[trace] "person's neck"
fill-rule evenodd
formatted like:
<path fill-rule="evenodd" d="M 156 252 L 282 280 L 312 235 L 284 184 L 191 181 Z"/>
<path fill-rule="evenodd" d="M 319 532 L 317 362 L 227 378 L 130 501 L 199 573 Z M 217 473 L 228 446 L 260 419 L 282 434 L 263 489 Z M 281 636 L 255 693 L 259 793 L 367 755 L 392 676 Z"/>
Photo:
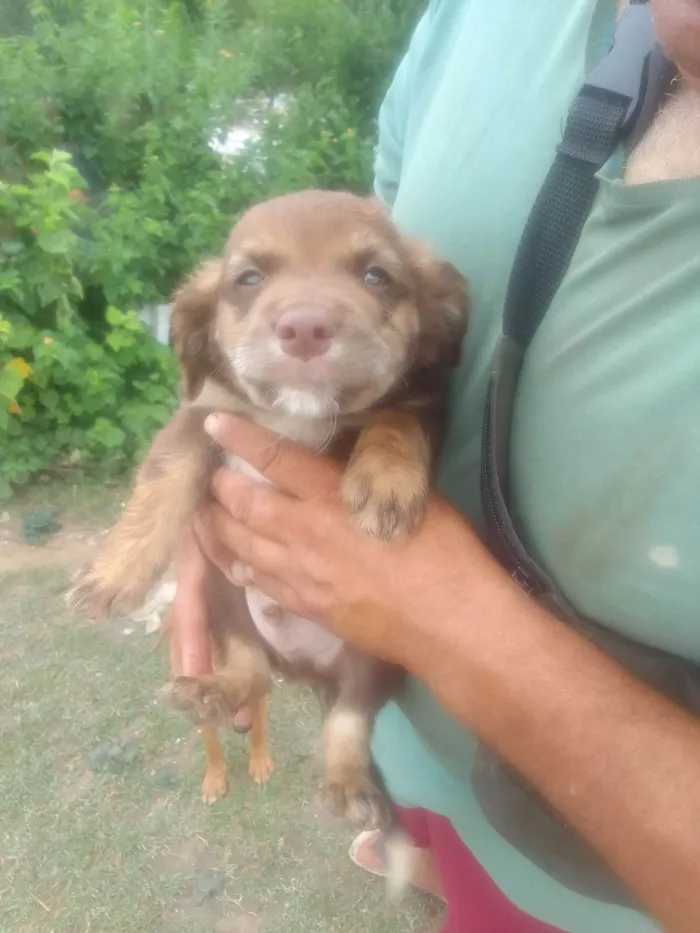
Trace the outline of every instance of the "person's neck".
<path fill-rule="evenodd" d="M 645 134 L 629 157 L 623 175 L 625 182 L 629 185 L 700 176 L 700 93 L 679 78 L 672 86 L 670 95 Z"/>
<path fill-rule="evenodd" d="M 623 171 L 623 180 L 631 185 L 658 181 L 700 176 L 700 85 L 690 84 L 679 78 L 673 84 L 668 98 L 652 123 L 629 157 Z M 618 21 L 629 4 L 629 0 L 616 0 L 616 12 Z"/>

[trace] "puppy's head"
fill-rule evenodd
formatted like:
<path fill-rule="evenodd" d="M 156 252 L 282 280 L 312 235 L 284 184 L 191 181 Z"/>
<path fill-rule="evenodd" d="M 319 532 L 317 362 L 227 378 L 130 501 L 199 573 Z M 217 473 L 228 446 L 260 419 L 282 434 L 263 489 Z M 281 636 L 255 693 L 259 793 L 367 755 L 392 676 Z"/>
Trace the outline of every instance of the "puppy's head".
<path fill-rule="evenodd" d="M 434 258 L 424 247 L 401 236 L 383 208 L 375 201 L 337 192 L 308 191 L 267 201 L 249 210 L 232 230 L 222 259 L 203 264 L 176 294 L 173 329 L 187 396 L 195 397 L 208 376 L 245 395 L 256 406 L 312 417 L 363 410 L 377 401 L 416 368 L 455 365 L 466 324 L 468 303 L 465 279 L 450 265 Z"/>

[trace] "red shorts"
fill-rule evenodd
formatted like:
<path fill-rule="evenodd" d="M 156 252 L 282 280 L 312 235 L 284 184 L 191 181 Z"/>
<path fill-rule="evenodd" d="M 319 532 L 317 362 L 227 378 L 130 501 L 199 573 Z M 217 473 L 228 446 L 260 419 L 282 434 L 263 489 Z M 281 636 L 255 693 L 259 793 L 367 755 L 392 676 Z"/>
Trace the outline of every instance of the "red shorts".
<path fill-rule="evenodd" d="M 446 817 L 421 809 L 409 809 L 396 807 L 398 818 L 416 846 L 432 850 L 442 883 L 447 905 L 446 921 L 440 933 L 563 933 L 563 931 L 536 919 L 520 910 L 507 898 L 481 866 Z"/>

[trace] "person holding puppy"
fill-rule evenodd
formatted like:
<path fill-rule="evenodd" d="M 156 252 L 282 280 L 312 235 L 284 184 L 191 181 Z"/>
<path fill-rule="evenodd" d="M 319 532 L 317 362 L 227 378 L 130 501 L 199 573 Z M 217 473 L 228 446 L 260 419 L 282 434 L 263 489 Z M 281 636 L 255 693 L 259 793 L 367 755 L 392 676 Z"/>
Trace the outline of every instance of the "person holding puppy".
<path fill-rule="evenodd" d="M 472 282 L 473 312 L 460 369 L 452 380 L 450 422 L 434 497 L 421 528 L 401 546 L 386 546 L 358 532 L 341 501 L 338 468 L 327 459 L 230 416 L 213 415 L 206 427 L 216 442 L 266 475 L 272 488 L 220 470 L 214 477 L 212 504 L 181 548 L 175 609 L 187 674 L 207 670 L 206 611 L 199 594 L 204 552 L 234 581 L 250 580 L 295 613 L 318 621 L 366 651 L 403 666 L 413 675 L 399 699 L 382 709 L 375 728 L 374 755 L 399 814 L 423 854 L 415 881 L 443 895 L 449 905 L 444 933 L 652 933 L 698 933 L 700 923 L 700 721 L 652 688 L 526 594 L 485 548 L 480 495 L 481 429 L 488 379 L 510 271 L 528 213 L 551 163 L 567 110 L 589 68 L 606 54 L 623 1 L 547 0 L 528 5 L 484 0 L 432 0 L 381 108 L 375 189 L 404 231 L 426 239 Z M 698 627 L 700 542 L 700 314 L 700 0 L 652 0 L 658 40 L 679 71 L 667 99 L 631 152 L 618 153 L 601 172 L 599 189 L 570 267 L 526 355 L 516 400 L 511 445 L 511 496 L 530 549 L 577 610 L 611 631 L 700 663 Z M 592 849 L 631 896 L 598 897 L 576 889 L 502 836 L 482 812 L 470 779 L 481 740 L 497 751 Z M 381 873 L 381 837 L 374 835 L 355 848 L 356 861 Z"/>

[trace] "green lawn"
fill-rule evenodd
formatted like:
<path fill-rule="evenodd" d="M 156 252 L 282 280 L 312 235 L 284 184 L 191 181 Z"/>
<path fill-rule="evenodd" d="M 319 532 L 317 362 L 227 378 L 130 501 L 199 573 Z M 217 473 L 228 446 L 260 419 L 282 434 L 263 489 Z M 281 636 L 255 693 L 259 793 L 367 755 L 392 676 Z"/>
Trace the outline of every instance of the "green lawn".
<path fill-rule="evenodd" d="M 433 900 L 411 893 L 398 906 L 385 902 L 383 884 L 354 868 L 345 854 L 352 835 L 348 827 L 331 820 L 318 804 L 320 722 L 314 699 L 303 689 L 282 685 L 273 692 L 271 707 L 271 751 L 277 767 L 269 786 L 261 789 L 248 780 L 245 741 L 233 733 L 225 738 L 231 789 L 228 797 L 207 808 L 198 795 L 204 765 L 196 733 L 157 700 L 155 691 L 168 678 L 164 651 L 152 652 L 153 639 L 137 626 L 127 635 L 121 625 L 93 625 L 75 620 L 61 602 L 68 578 L 65 568 L 34 568 L 0 577 L 0 933 L 206 933 L 403 933 L 438 929 L 437 907 Z"/>

